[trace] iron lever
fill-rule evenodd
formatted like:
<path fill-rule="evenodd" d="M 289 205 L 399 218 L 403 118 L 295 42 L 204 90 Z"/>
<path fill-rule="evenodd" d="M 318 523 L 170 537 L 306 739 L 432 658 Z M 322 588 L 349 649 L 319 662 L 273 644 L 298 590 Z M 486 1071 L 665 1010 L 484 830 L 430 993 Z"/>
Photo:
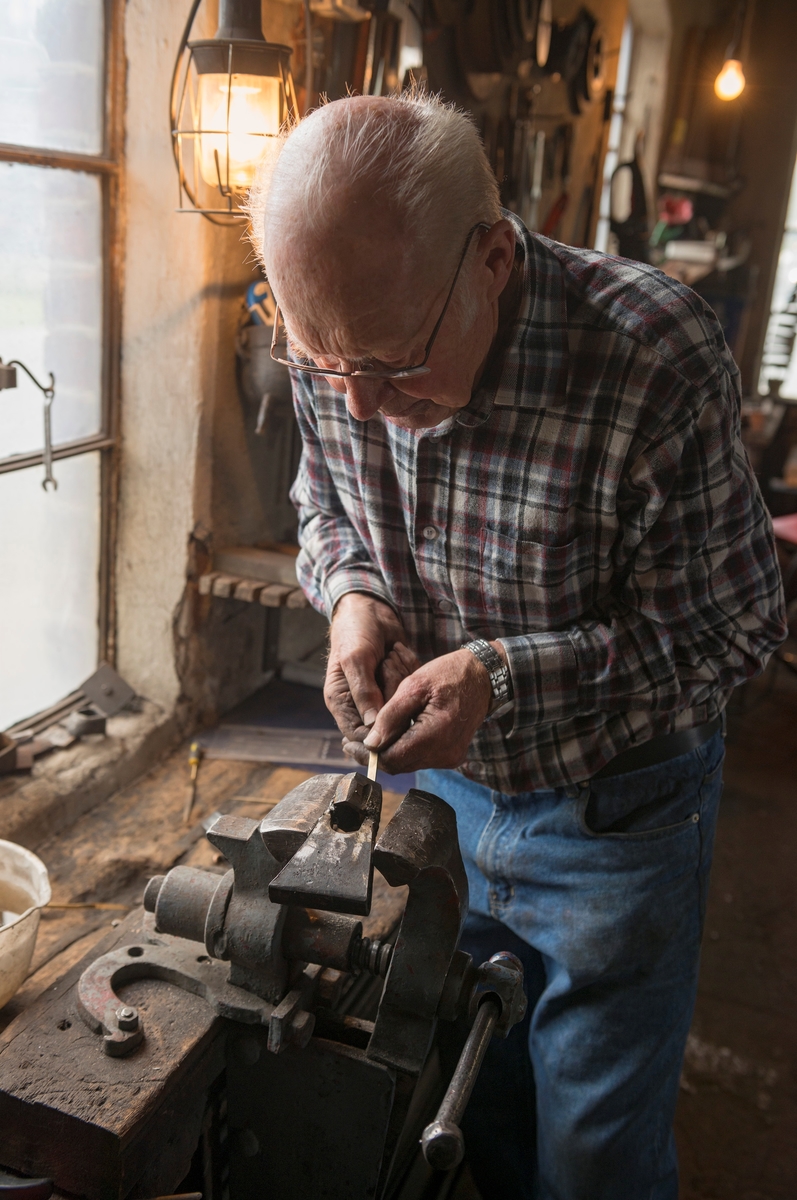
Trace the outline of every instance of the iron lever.
<path fill-rule="evenodd" d="M 421 1144 L 426 1162 L 435 1170 L 448 1171 L 457 1166 L 464 1158 L 464 1139 L 459 1125 L 466 1108 L 492 1036 L 506 1037 L 511 1027 L 521 1020 L 526 1012 L 527 1002 L 523 987 L 523 965 L 516 956 L 508 952 L 499 952 L 477 970 L 475 980 L 465 987 L 469 993 L 468 1009 L 475 1016 L 457 1065 L 435 1119 L 422 1131 Z"/>
<path fill-rule="evenodd" d="M 458 1165 L 464 1157 L 464 1140 L 459 1124 L 464 1113 L 501 1011 L 500 1003 L 488 996 L 480 1006 L 448 1088 L 434 1121 L 425 1127 L 420 1141 L 426 1162 L 435 1170 L 448 1171 Z"/>

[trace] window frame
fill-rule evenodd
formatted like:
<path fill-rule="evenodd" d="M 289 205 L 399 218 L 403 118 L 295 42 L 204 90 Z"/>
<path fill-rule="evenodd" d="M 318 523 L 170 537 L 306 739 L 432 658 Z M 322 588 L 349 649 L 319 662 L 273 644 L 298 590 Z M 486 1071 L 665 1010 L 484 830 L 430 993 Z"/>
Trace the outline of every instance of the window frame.
<path fill-rule="evenodd" d="M 53 446 L 53 461 L 99 451 L 100 455 L 100 520 L 98 660 L 115 664 L 116 644 L 114 548 L 117 516 L 119 464 L 121 309 L 122 297 L 124 176 L 123 171 L 125 74 L 124 34 L 125 0 L 104 0 L 104 48 L 105 92 L 102 151 L 97 155 L 0 143 L 0 162 L 12 162 L 97 175 L 101 185 L 102 308 L 101 393 L 101 428 L 96 434 Z M 0 474 L 44 464 L 43 449 L 0 458 Z"/>

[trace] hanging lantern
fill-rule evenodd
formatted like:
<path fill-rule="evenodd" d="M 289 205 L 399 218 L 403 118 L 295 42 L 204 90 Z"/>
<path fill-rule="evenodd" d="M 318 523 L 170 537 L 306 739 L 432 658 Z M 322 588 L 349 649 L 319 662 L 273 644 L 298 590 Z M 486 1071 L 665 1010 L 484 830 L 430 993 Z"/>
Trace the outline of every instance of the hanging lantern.
<path fill-rule="evenodd" d="M 200 0 L 194 0 L 175 64 L 171 103 L 171 124 L 174 153 L 179 176 L 180 212 L 198 212 L 219 224 L 246 217 L 239 204 L 254 180 L 256 169 L 264 155 L 276 147 L 281 128 L 298 114 L 290 66 L 291 48 L 264 40 L 260 17 L 260 0 L 219 0 L 219 26 L 213 39 L 188 41 Z"/>

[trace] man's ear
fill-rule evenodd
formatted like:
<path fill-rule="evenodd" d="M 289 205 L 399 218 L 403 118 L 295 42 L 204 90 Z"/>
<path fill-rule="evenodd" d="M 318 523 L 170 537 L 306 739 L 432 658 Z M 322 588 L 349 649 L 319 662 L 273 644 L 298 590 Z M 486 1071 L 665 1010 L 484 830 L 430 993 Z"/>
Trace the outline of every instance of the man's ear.
<path fill-rule="evenodd" d="M 479 249 L 483 257 L 484 265 L 492 277 L 487 290 L 487 300 L 492 303 L 501 295 L 510 277 L 514 263 L 516 239 L 514 227 L 508 219 L 501 219 L 483 234 Z"/>

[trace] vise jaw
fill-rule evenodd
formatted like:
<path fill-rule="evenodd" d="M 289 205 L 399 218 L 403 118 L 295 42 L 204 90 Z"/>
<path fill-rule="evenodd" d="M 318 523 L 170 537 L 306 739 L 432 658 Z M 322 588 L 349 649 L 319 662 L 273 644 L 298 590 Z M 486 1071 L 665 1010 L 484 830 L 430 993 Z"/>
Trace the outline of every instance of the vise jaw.
<path fill-rule="evenodd" d="M 323 807 L 313 825 L 308 827 L 314 809 L 308 809 L 304 824 L 294 822 L 296 843 L 303 836 L 286 865 L 269 883 L 268 895 L 275 903 L 308 905 L 328 911 L 366 916 L 370 913 L 373 876 L 373 852 L 380 819 L 382 797 L 381 786 L 358 773 L 341 776 L 328 805 Z M 271 815 L 263 820 L 261 832 L 265 845 L 276 847 L 285 841 L 285 818 L 278 805 Z"/>
<path fill-rule="evenodd" d="M 218 817 L 207 833 L 208 840 L 222 853 L 232 868 L 221 878 L 196 868 L 180 866 L 174 868 L 165 876 L 157 876 L 149 881 L 144 897 L 144 908 L 155 914 L 155 931 L 202 942 L 211 958 L 231 961 L 229 982 L 276 1004 L 284 994 L 288 968 L 280 946 L 286 913 L 269 902 L 266 883 L 279 868 L 260 835 L 257 822 L 247 818 L 227 815 Z"/>

